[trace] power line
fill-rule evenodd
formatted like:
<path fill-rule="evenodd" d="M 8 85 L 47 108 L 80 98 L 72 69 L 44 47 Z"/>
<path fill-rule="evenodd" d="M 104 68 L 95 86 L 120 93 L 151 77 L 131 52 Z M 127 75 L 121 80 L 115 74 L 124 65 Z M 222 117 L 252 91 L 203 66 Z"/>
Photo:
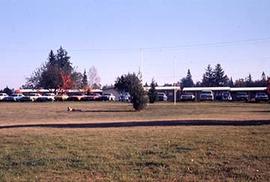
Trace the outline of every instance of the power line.
<path fill-rule="evenodd" d="M 206 43 L 202 43 L 186 44 L 171 46 L 160 46 L 150 47 L 130 48 L 86 48 L 74 49 L 70 49 L 67 51 L 74 52 L 122 52 L 137 51 L 139 52 L 143 50 L 146 51 L 156 51 L 173 50 L 177 50 L 187 48 L 209 47 L 224 46 L 229 46 L 246 43 L 244 44 L 250 44 L 268 42 L 270 41 L 270 37 L 264 37 L 266 38 L 252 39 L 247 39 L 230 41 L 210 42 Z M 0 48 L 0 51 L 9 51 L 28 52 L 34 52 L 49 51 L 49 49 L 30 49 L 32 50 L 26 49 L 12 49 Z"/>
<path fill-rule="evenodd" d="M 204 43 L 186 44 L 173 46 L 157 47 L 148 47 L 142 49 L 176 49 L 183 48 L 200 47 L 208 47 L 217 46 L 232 45 L 242 43 L 255 43 L 266 42 L 270 41 L 270 37 L 266 37 L 268 38 L 254 39 L 248 39 L 240 40 L 230 41 L 216 42 Z"/>
<path fill-rule="evenodd" d="M 249 39 L 230 41 L 217 42 L 201 43 L 187 44 L 171 46 L 163 46 L 149 47 L 131 48 L 124 48 L 106 49 L 76 49 L 72 51 L 133 51 L 152 50 L 161 50 L 176 49 L 198 47 L 204 47 L 223 46 L 227 46 L 236 44 L 247 43 L 255 43 L 266 42 L 270 41 L 270 37 L 265 37 L 267 38 L 253 39 Z"/>

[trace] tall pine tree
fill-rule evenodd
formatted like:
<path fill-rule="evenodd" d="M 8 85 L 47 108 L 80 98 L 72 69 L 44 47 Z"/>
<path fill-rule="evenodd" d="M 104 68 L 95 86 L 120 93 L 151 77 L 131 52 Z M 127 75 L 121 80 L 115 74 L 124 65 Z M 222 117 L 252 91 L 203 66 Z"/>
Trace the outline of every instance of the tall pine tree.
<path fill-rule="evenodd" d="M 214 71 L 213 72 L 213 86 L 218 87 L 227 86 L 228 84 L 229 79 L 228 78 L 220 64 L 217 64 L 215 67 Z"/>
<path fill-rule="evenodd" d="M 209 64 L 206 69 L 206 71 L 203 75 L 203 77 L 201 85 L 205 87 L 210 87 L 214 86 L 214 75 L 213 70 L 210 64 Z"/>
<path fill-rule="evenodd" d="M 156 101 L 157 97 L 157 93 L 156 86 L 157 84 L 153 78 L 152 81 L 150 85 L 150 88 L 148 92 L 149 101 L 150 103 L 154 103 Z"/>
<path fill-rule="evenodd" d="M 249 87 L 253 86 L 253 82 L 251 74 L 249 74 L 247 78 L 246 76 L 245 83 L 245 84 L 248 88 Z"/>
<path fill-rule="evenodd" d="M 87 77 L 86 70 L 84 70 L 82 81 L 82 88 L 87 88 L 88 86 L 88 78 Z"/>
<path fill-rule="evenodd" d="M 182 88 L 185 87 L 193 87 L 194 85 L 194 83 L 192 79 L 192 75 L 191 74 L 190 69 L 188 69 L 187 76 L 183 78 L 182 78 L 180 83 Z"/>
<path fill-rule="evenodd" d="M 76 83 L 81 82 L 81 77 L 77 77 L 80 73 L 75 71 L 70 61 L 70 57 L 68 55 L 67 51 L 61 47 L 57 50 L 57 52 L 56 56 L 52 50 L 51 50 L 49 54 L 48 59 L 42 66 L 35 71 L 34 72 L 30 78 L 27 78 L 27 81 L 24 87 L 37 88 L 54 89 L 63 88 L 63 86 L 70 88 L 80 87 L 77 85 L 79 84 L 73 84 Z M 69 78 L 69 84 L 65 84 L 67 83 L 66 79 L 62 79 L 65 78 Z"/>

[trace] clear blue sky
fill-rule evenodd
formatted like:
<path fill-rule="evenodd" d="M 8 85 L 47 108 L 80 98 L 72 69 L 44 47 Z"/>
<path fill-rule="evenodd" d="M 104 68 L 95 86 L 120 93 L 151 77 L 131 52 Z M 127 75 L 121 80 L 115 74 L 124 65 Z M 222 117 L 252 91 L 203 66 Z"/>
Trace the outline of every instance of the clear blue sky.
<path fill-rule="evenodd" d="M 144 49 L 143 74 L 144 81 L 150 82 L 153 77 L 161 84 L 174 81 L 174 73 L 177 80 L 186 75 L 187 69 L 190 68 L 195 81 L 200 80 L 207 65 L 221 63 L 227 75 L 235 79 L 247 76 L 250 72 L 254 79 L 259 79 L 263 70 L 270 77 L 270 0 L 156 0 L 33 0 L 0 0 L 0 88 L 7 86 L 18 88 L 25 82 L 25 78 L 31 74 L 36 68 L 46 61 L 50 49 L 56 50 L 62 45 L 69 53 L 73 64 L 79 71 L 88 70 L 93 64 L 97 69 L 103 84 L 112 84 L 117 76 L 129 72 L 137 72 L 140 65 L 140 53 L 139 48 L 153 48 L 155 49 Z"/>

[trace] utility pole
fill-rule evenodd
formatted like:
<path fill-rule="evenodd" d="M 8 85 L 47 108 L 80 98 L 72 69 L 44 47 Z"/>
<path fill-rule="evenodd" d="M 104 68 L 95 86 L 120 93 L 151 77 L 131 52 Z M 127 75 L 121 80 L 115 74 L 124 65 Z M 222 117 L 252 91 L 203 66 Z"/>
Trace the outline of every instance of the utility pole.
<path fill-rule="evenodd" d="M 175 71 L 176 63 L 176 59 L 174 55 L 173 62 L 173 74 L 174 88 L 174 105 L 176 105 L 176 100 L 177 98 L 176 97 L 177 91 L 176 84 L 177 86 L 176 81 L 176 69 Z"/>
<path fill-rule="evenodd" d="M 142 82 L 143 80 L 143 69 L 144 55 L 144 51 L 141 47 L 140 49 L 140 64 L 139 73 L 140 71 Z"/>

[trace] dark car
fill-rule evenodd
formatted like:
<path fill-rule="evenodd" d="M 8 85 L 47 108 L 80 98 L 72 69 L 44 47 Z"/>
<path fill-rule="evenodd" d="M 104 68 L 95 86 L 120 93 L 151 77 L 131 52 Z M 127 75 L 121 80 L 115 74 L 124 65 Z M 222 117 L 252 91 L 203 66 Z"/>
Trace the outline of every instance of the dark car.
<path fill-rule="evenodd" d="M 236 100 L 239 101 L 248 101 L 249 99 L 249 94 L 248 96 L 247 92 L 238 92 L 236 95 Z"/>
<path fill-rule="evenodd" d="M 131 97 L 129 93 L 122 93 L 119 97 L 119 101 L 124 102 L 130 102 L 131 101 Z"/>
<path fill-rule="evenodd" d="M 255 97 L 255 101 L 257 102 L 264 101 L 268 101 L 269 99 L 268 95 L 266 93 L 260 92 L 262 93 L 256 93 Z"/>
<path fill-rule="evenodd" d="M 102 94 L 100 98 L 100 100 L 105 101 L 115 101 L 115 96 L 113 94 L 109 93 L 107 94 Z"/>
<path fill-rule="evenodd" d="M 222 95 L 222 101 L 232 101 L 232 97 L 230 93 L 231 92 L 223 92 Z"/>
<path fill-rule="evenodd" d="M 191 93 L 183 93 L 180 98 L 181 101 L 194 101 L 195 99 L 195 95 Z"/>
<path fill-rule="evenodd" d="M 100 100 L 101 96 L 100 94 L 96 93 L 92 93 L 88 95 L 84 95 L 81 99 L 81 101 L 96 101 Z"/>
<path fill-rule="evenodd" d="M 71 93 L 67 99 L 69 101 L 80 101 L 86 96 L 84 94 L 78 93 L 73 93 L 72 95 Z"/>
<path fill-rule="evenodd" d="M 37 98 L 41 96 L 40 94 L 36 93 L 30 93 L 29 95 L 21 97 L 19 100 L 21 102 L 32 102 L 36 101 Z"/>

